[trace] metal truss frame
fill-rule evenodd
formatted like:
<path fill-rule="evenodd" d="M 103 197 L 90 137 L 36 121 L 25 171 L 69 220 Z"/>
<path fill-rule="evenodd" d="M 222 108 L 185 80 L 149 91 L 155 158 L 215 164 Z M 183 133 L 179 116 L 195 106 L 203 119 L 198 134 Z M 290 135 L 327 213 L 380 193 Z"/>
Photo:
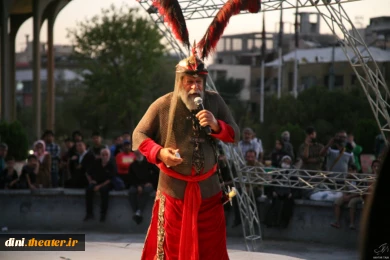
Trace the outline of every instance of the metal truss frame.
<path fill-rule="evenodd" d="M 247 166 L 241 154 L 237 151 L 237 147 L 230 144 L 220 142 L 227 158 L 233 164 L 228 164 L 231 178 L 236 189 L 238 189 L 237 200 L 239 202 L 243 233 L 248 251 L 258 251 L 258 247 L 257 242 L 262 240 L 261 226 L 258 208 L 257 199 L 254 195 L 253 188 L 257 186 L 266 186 L 287 187 L 299 189 L 352 193 L 356 193 L 361 195 L 368 194 L 368 189 L 370 185 L 376 181 L 376 176 L 368 173 L 357 173 L 353 174 L 349 173 L 319 171 L 299 169 L 285 169 L 271 168 L 256 166 Z"/>
<path fill-rule="evenodd" d="M 376 179 L 373 174 L 361 173 L 357 173 L 353 174 L 349 173 L 331 172 L 307 170 L 299 169 L 284 169 L 250 166 L 244 166 L 239 169 L 245 177 L 243 180 L 235 179 L 235 182 L 237 182 L 254 185 L 265 185 L 270 186 L 285 187 L 323 191 L 336 191 L 362 194 L 368 194 L 368 190 L 369 184 L 373 183 Z"/>
<path fill-rule="evenodd" d="M 382 73 L 372 56 L 368 47 L 341 4 L 334 5 L 325 5 L 325 8 L 319 9 L 318 5 L 315 6 L 318 12 L 322 17 L 328 26 L 337 38 L 343 51 L 348 59 L 366 95 L 384 140 L 386 140 L 385 132 L 390 133 L 390 92 Z M 338 35 L 336 31 L 337 28 L 341 30 L 342 36 Z"/>
<path fill-rule="evenodd" d="M 248 179 L 247 172 L 242 171 L 242 167 L 245 163 L 240 154 L 238 154 L 236 149 L 233 145 L 220 142 L 228 161 L 232 162 L 232 164 L 228 163 L 229 171 L 234 186 L 237 190 L 237 200 L 240 210 L 241 223 L 244 237 L 247 249 L 247 251 L 258 251 L 258 246 L 257 242 L 262 240 L 262 236 L 260 218 L 258 212 L 256 199 L 253 192 L 253 187 L 255 183 L 247 182 Z"/>
<path fill-rule="evenodd" d="M 253 187 L 257 185 L 280 186 L 304 189 L 329 190 L 335 191 L 352 192 L 363 194 L 367 192 L 367 185 L 374 181 L 372 174 L 359 174 L 346 176 L 342 173 L 291 169 L 287 175 L 285 169 L 268 169 L 261 167 L 252 167 L 246 166 L 241 154 L 237 153 L 233 145 L 221 143 L 224 151 L 232 164 L 228 164 L 234 185 L 238 189 L 237 198 L 240 209 L 243 233 L 248 251 L 258 251 L 257 242 L 262 240 L 261 227 L 256 200 L 253 193 Z M 366 95 L 382 135 L 385 136 L 385 132 L 390 133 L 390 118 L 389 114 L 390 108 L 390 92 L 379 68 L 372 56 L 367 46 L 344 9 L 342 5 L 361 0 L 262 0 L 262 12 L 273 11 L 283 9 L 291 9 L 309 7 L 315 7 L 328 26 L 336 36 L 356 75 Z M 179 0 L 185 19 L 190 20 L 213 18 L 227 0 Z M 145 11 L 149 13 L 152 20 L 157 26 L 174 51 L 181 59 L 187 57 L 181 45 L 177 41 L 170 30 L 165 24 L 163 19 L 152 5 L 152 0 L 137 0 Z M 217 91 L 209 74 L 206 88 Z M 341 30 L 342 36 L 337 35 L 336 28 Z M 236 176 L 232 175 L 234 171 Z M 346 26 L 350 27 L 349 31 Z"/>
<path fill-rule="evenodd" d="M 192 20 L 210 18 L 214 18 L 223 5 L 228 1 L 224 0 L 179 0 L 182 9 L 183 15 L 186 20 Z M 295 9 L 298 4 L 298 8 L 311 7 L 315 4 L 310 0 L 261 0 L 262 8 L 261 12 L 273 11 L 283 9 Z M 360 1 L 362 0 L 324 0 L 323 2 L 317 1 L 317 6 L 341 4 L 351 2 Z M 143 5 L 148 6 L 147 10 L 151 4 L 151 0 L 139 0 L 140 4 Z M 244 11 L 239 14 L 247 14 L 248 12 Z M 163 21 L 161 18 L 159 21 L 161 24 Z"/>

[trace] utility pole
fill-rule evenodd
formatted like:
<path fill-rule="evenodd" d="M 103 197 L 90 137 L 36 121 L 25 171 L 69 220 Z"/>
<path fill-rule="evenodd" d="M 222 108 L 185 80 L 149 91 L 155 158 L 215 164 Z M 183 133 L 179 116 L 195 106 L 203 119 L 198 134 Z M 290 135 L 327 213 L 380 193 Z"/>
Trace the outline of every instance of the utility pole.
<path fill-rule="evenodd" d="M 299 34 L 298 29 L 299 31 L 298 24 L 298 0 L 297 1 L 296 6 L 295 25 L 294 23 L 295 29 L 295 44 L 294 71 L 294 78 L 293 93 L 295 98 L 297 98 L 298 94 L 298 59 L 297 54 L 299 46 Z"/>
<path fill-rule="evenodd" d="M 282 78 L 282 49 L 283 31 L 283 8 L 282 6 L 283 2 L 281 2 L 280 17 L 280 27 L 279 32 L 278 51 L 279 62 L 278 75 L 278 79 L 277 94 L 277 98 L 280 99 L 281 97 Z"/>
<path fill-rule="evenodd" d="M 331 68 L 330 66 L 329 73 L 328 86 L 329 90 L 333 90 L 334 89 L 335 79 L 335 72 L 334 68 L 335 64 L 335 51 L 336 43 L 333 43 L 332 46 L 332 53 L 331 58 L 332 56 L 331 64 Z"/>
<path fill-rule="evenodd" d="M 266 45 L 265 18 L 265 12 L 263 12 L 263 19 L 262 38 L 261 57 L 261 72 L 260 99 L 260 122 L 263 123 L 264 121 L 264 98 L 265 70 L 265 61 L 266 49 Z"/>

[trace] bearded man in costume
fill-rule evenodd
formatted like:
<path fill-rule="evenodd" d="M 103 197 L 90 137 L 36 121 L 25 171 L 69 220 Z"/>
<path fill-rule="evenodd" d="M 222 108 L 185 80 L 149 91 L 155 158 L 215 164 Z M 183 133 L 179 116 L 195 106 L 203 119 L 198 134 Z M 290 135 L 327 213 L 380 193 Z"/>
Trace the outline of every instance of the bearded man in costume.
<path fill-rule="evenodd" d="M 261 0 L 228 0 L 216 15 L 201 41 L 192 48 L 192 55 L 178 63 L 176 67 L 176 77 L 174 91 L 159 98 L 150 106 L 133 133 L 133 150 L 138 150 L 152 163 L 156 164 L 160 169 L 159 182 L 150 225 L 143 250 L 142 260 L 229 260 L 226 245 L 226 229 L 223 205 L 236 192 L 222 192 L 223 180 L 217 172 L 217 139 L 224 142 L 237 143 L 240 136 L 239 129 L 224 101 L 218 93 L 205 90 L 207 71 L 202 61 L 214 50 L 230 18 L 244 10 L 254 13 L 260 11 Z M 178 0 L 160 0 L 152 2 L 167 25 L 171 27 L 173 35 L 189 50 L 189 37 L 184 17 Z M 196 48 L 200 51 L 201 59 L 196 56 Z M 195 104 L 195 98 L 201 101 L 204 105 Z"/>
<path fill-rule="evenodd" d="M 226 229 L 223 205 L 225 195 L 221 190 L 221 185 L 217 170 L 216 139 L 226 142 L 237 142 L 240 136 L 239 129 L 232 116 L 226 104 L 218 93 L 205 90 L 206 79 L 208 72 L 205 68 L 203 62 L 193 53 L 190 57 L 179 62 L 176 68 L 176 77 L 174 91 L 161 97 L 151 104 L 147 111 L 133 132 L 133 150 L 138 150 L 152 163 L 156 164 L 160 170 L 158 189 L 152 215 L 151 223 L 146 238 L 142 256 L 142 260 L 165 259 L 194 260 L 229 260 L 226 245 Z M 203 98 L 204 109 L 198 107 L 193 100 L 197 97 Z M 211 129 L 211 134 L 204 130 L 208 127 Z"/>

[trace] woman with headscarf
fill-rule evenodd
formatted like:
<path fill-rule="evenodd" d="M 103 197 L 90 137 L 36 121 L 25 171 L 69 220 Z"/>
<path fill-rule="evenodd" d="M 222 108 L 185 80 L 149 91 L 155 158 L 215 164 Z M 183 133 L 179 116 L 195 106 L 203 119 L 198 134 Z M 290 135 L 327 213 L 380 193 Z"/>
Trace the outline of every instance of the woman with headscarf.
<path fill-rule="evenodd" d="M 284 149 L 284 144 L 283 140 L 279 139 L 276 139 L 275 144 L 275 146 L 271 154 L 271 156 L 272 166 L 278 168 L 280 167 L 281 160 L 284 156 L 288 155 L 286 151 Z"/>
<path fill-rule="evenodd" d="M 39 140 L 34 143 L 34 153 L 36 156 L 39 162 L 39 169 L 36 180 L 38 187 L 49 188 L 51 187 L 51 155 L 46 150 L 45 143 L 43 140 Z"/>
<path fill-rule="evenodd" d="M 291 156 L 285 155 L 280 160 L 279 168 L 284 169 L 280 171 L 280 174 L 273 176 L 274 181 L 272 182 L 277 185 L 279 181 L 283 183 L 287 186 L 276 186 L 272 187 L 271 205 L 267 213 L 266 218 L 265 224 L 269 227 L 276 227 L 287 228 L 293 213 L 294 203 L 294 190 L 285 184 L 290 185 L 290 181 L 297 181 L 294 177 L 289 176 L 293 168 Z"/>

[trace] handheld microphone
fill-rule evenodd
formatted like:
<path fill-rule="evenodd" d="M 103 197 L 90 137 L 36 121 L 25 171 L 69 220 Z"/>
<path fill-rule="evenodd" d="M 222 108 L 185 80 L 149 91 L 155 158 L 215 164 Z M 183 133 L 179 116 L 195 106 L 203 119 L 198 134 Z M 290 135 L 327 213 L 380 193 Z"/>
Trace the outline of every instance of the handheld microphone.
<path fill-rule="evenodd" d="M 194 100 L 194 102 L 198 107 L 199 108 L 203 110 L 204 110 L 203 101 L 201 97 L 196 97 Z M 210 135 L 211 134 L 211 130 L 210 126 L 206 125 L 208 126 L 203 127 L 204 130 L 207 135 Z"/>

